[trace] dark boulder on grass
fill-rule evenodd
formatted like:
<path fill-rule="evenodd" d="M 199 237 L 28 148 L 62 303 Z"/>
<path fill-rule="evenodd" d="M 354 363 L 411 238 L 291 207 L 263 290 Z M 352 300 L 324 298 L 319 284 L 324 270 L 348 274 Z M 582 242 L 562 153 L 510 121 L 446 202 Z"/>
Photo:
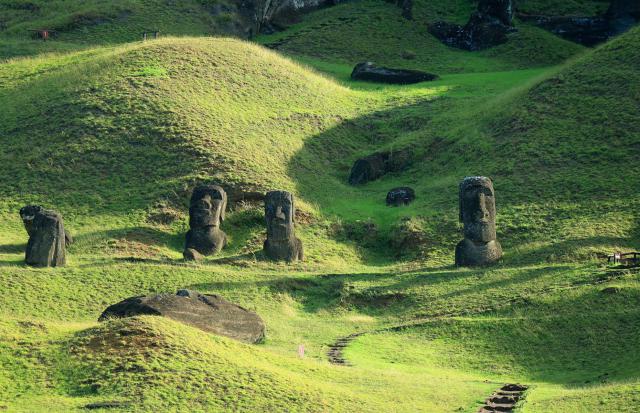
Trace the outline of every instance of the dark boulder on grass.
<path fill-rule="evenodd" d="M 356 160 L 351 169 L 347 182 L 351 185 L 361 185 L 377 179 L 390 172 L 399 172 L 411 166 L 412 158 L 410 150 L 398 150 L 400 151 L 376 153 Z"/>
<path fill-rule="evenodd" d="M 354 68 L 351 74 L 351 79 L 390 84 L 412 84 L 426 81 L 430 81 L 438 79 L 437 75 L 415 70 L 401 69 L 395 69 L 378 66 L 371 62 L 363 62 L 357 64 Z"/>
<path fill-rule="evenodd" d="M 28 233 L 29 237 L 25 254 L 25 262 L 29 265 L 39 267 L 49 267 L 64 266 L 66 262 L 66 246 L 65 233 L 62 216 L 54 211 L 46 210 L 38 206 L 29 206 L 21 209 L 20 213 Z"/>
<path fill-rule="evenodd" d="M 415 192 L 412 188 L 408 187 L 398 187 L 393 189 L 389 191 L 386 197 L 386 206 L 400 206 L 409 204 L 415 200 Z"/>
<path fill-rule="evenodd" d="M 175 294 L 164 294 L 148 296 L 131 297 L 109 307 L 100 315 L 99 322 L 114 318 L 132 317 L 140 315 L 153 315 L 166 317 L 174 320 L 200 329 L 204 331 L 228 337 L 244 342 L 255 343 L 262 341 L 265 335 L 265 325 L 262 319 L 255 313 L 225 300 L 221 297 L 216 295 L 202 294 L 189 290 L 180 290 Z"/>

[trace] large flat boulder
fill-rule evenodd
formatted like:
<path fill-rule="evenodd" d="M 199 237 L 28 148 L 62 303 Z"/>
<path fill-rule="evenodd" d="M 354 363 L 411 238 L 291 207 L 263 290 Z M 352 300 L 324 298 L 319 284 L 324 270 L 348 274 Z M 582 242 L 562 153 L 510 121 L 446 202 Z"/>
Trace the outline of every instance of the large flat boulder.
<path fill-rule="evenodd" d="M 400 69 L 396 69 L 378 66 L 371 62 L 364 62 L 356 64 L 351 74 L 351 79 L 374 82 L 392 84 L 412 84 L 426 81 L 430 81 L 438 79 L 437 75 L 416 70 Z"/>
<path fill-rule="evenodd" d="M 113 318 L 131 317 L 141 315 L 153 315 L 166 317 L 211 333 L 224 336 L 248 343 L 256 343 L 262 341 L 265 335 L 265 324 L 259 315 L 242 307 L 227 301 L 217 295 L 201 294 L 195 291 L 187 290 L 180 290 L 175 294 L 161 294 L 157 295 L 132 297 L 110 306 L 100 316 L 99 321 L 103 321 Z"/>

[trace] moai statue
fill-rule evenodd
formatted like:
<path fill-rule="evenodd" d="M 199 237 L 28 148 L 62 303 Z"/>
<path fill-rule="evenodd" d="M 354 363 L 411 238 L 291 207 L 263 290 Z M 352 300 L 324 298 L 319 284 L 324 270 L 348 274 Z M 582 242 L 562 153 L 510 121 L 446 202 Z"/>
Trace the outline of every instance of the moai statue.
<path fill-rule="evenodd" d="M 52 211 L 46 210 L 39 206 L 27 206 L 20 209 L 20 214 L 26 229 L 29 235 L 25 256 L 25 260 L 26 264 L 38 267 L 49 267 L 64 266 L 66 262 L 65 252 L 66 242 L 62 216 L 56 212 Z"/>
<path fill-rule="evenodd" d="M 479 266 L 494 263 L 502 257 L 502 249 L 496 238 L 496 219 L 495 196 L 492 181 L 486 177 L 465 177 L 459 185 L 459 205 L 460 209 L 459 218 L 464 226 L 464 239 L 457 244 L 455 252 L 455 262 L 457 266 Z"/>
<path fill-rule="evenodd" d="M 266 256 L 273 260 L 284 260 L 291 262 L 304 259 L 302 241 L 295 237 L 294 228 L 294 221 L 295 211 L 294 198 L 291 193 L 284 191 L 271 191 L 266 194 L 265 201 L 265 215 L 267 230 L 267 238 L 264 244 L 264 251 Z"/>
<path fill-rule="evenodd" d="M 39 205 L 28 205 L 20 209 L 20 215 L 23 222 L 25 228 L 29 236 L 32 236 L 33 221 L 37 213 L 44 211 L 43 207 Z M 65 238 L 65 246 L 68 247 L 73 243 L 73 239 L 69 232 L 65 230 L 64 234 Z"/>
<path fill-rule="evenodd" d="M 186 243 L 183 255 L 186 260 L 196 260 L 200 259 L 204 256 L 218 253 L 226 246 L 227 240 L 226 234 L 220 228 L 221 223 L 225 220 L 225 212 L 227 204 L 227 195 L 222 187 L 215 185 L 202 185 L 195 188 L 190 201 L 189 216 L 189 223 L 190 229 L 186 235 Z"/>

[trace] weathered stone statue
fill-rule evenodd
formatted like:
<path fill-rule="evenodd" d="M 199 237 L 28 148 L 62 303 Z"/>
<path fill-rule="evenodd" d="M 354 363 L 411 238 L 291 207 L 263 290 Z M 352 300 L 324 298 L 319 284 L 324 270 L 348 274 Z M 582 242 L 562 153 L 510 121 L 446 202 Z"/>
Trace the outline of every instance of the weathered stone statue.
<path fill-rule="evenodd" d="M 64 266 L 66 262 L 65 252 L 66 242 L 62 216 L 56 212 L 47 210 L 39 206 L 27 206 L 20 209 L 20 214 L 26 229 L 29 235 L 25 256 L 25 260 L 26 264 L 38 267 L 49 267 Z"/>
<path fill-rule="evenodd" d="M 29 236 L 33 235 L 32 234 L 33 221 L 35 217 L 36 213 L 44 211 L 43 207 L 39 205 L 28 205 L 20 209 L 20 215 L 26 230 Z M 70 233 L 65 230 L 65 246 L 68 247 L 73 243 L 73 239 Z"/>
<path fill-rule="evenodd" d="M 457 244 L 455 254 L 455 262 L 457 266 L 478 266 L 494 263 L 502 257 L 502 249 L 496 238 L 496 214 L 494 188 L 492 182 L 488 177 L 465 177 L 459 185 L 459 201 L 460 213 L 459 218 L 464 226 L 464 239 Z"/>
<path fill-rule="evenodd" d="M 303 248 L 301 240 L 295 237 L 294 226 L 295 207 L 293 194 L 285 191 L 271 191 L 266 194 L 265 201 L 265 217 L 267 229 L 267 238 L 264 244 L 264 251 L 266 256 L 273 260 L 285 260 L 289 262 L 303 260 Z"/>
<path fill-rule="evenodd" d="M 183 255 L 186 260 L 196 260 L 200 259 L 204 256 L 219 253 L 226 244 L 227 240 L 226 234 L 219 228 L 225 217 L 225 212 L 227 204 L 227 195 L 222 187 L 214 185 L 202 185 L 195 188 L 192 194 L 189 212 L 189 223 L 190 229 L 186 235 L 186 243 Z"/>

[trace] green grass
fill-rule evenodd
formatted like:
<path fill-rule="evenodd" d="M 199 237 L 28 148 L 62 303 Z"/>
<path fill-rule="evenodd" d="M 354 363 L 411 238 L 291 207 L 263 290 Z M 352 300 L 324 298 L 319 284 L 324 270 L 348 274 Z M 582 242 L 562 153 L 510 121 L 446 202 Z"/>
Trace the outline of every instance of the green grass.
<path fill-rule="evenodd" d="M 640 28 L 591 52 L 526 25 L 506 46 L 475 54 L 443 48 L 417 27 L 426 19 L 465 20 L 473 6 L 466 2 L 417 2 L 417 22 L 404 23 L 393 5 L 361 1 L 315 12 L 289 31 L 259 40 L 268 43 L 291 35 L 281 54 L 241 40 L 202 37 L 168 38 L 141 43 L 104 23 L 83 33 L 74 29 L 45 53 L 37 43 L 15 40 L 21 25 L 44 21 L 10 10 L 15 30 L 4 35 L 16 55 L 38 54 L 0 63 L 0 284 L 0 408 L 17 412 L 78 411 L 88 403 L 119 400 L 129 405 L 108 411 L 324 411 L 473 412 L 502 382 L 513 381 L 531 385 L 521 412 L 636 412 L 640 405 L 639 348 L 639 271 L 607 268 L 601 259 L 607 252 L 640 249 L 640 205 L 638 180 Z M 299 209 L 297 232 L 305 244 L 306 262 L 289 265 L 265 261 L 260 251 L 264 233 L 260 203 L 234 202 L 223 227 L 231 242 L 221 255 L 196 264 L 181 261 L 190 189 L 198 182 L 221 182 L 233 197 L 243 192 L 282 188 L 296 193 Z M 132 295 L 174 291 L 180 287 L 215 293 L 258 312 L 268 325 L 265 343 L 250 346 L 208 334 L 165 319 L 145 317 L 99 324 L 95 321 L 105 307 Z M 454 269 L 453 248 L 462 235 L 457 220 L 457 183 L 472 173 L 491 176 L 496 184 L 499 238 L 506 253 L 497 266 L 478 269 Z M 35 269 L 22 265 L 26 234 L 16 211 L 29 202 L 59 209 L 74 239 L 65 268 Z M 405 88 L 350 81 L 351 64 L 367 52 L 381 63 L 435 70 L 442 79 Z M 376 151 L 411 149 L 412 166 L 355 189 L 345 183 L 353 160 Z M 366 331 L 345 352 L 353 368 L 329 365 L 325 354 L 332 341 L 357 331 Z M 406 184 L 416 188 L 417 200 L 406 208 L 388 208 L 383 203 L 388 188 Z M 391 241 L 400 227 L 420 233 L 421 245 L 411 250 Z M 200 26 L 159 7 L 189 34 L 197 34 Z M 556 6 L 561 13 L 593 9 L 594 2 L 572 2 Z M 408 62 L 396 54 L 410 45 L 417 58 Z M 355 19 L 339 33 L 335 22 L 347 15 Z M 534 10 L 548 3 L 529 1 L 522 5 Z M 110 9 L 111 5 L 89 2 L 87 8 Z M 155 2 L 130 2 L 126 7 L 146 7 Z M 305 344 L 306 358 L 297 357 L 298 344 Z M 354 42 L 346 49 L 347 27 Z M 183 2 L 187 12 L 197 3 Z M 616 295 L 601 291 L 616 286 Z"/>

